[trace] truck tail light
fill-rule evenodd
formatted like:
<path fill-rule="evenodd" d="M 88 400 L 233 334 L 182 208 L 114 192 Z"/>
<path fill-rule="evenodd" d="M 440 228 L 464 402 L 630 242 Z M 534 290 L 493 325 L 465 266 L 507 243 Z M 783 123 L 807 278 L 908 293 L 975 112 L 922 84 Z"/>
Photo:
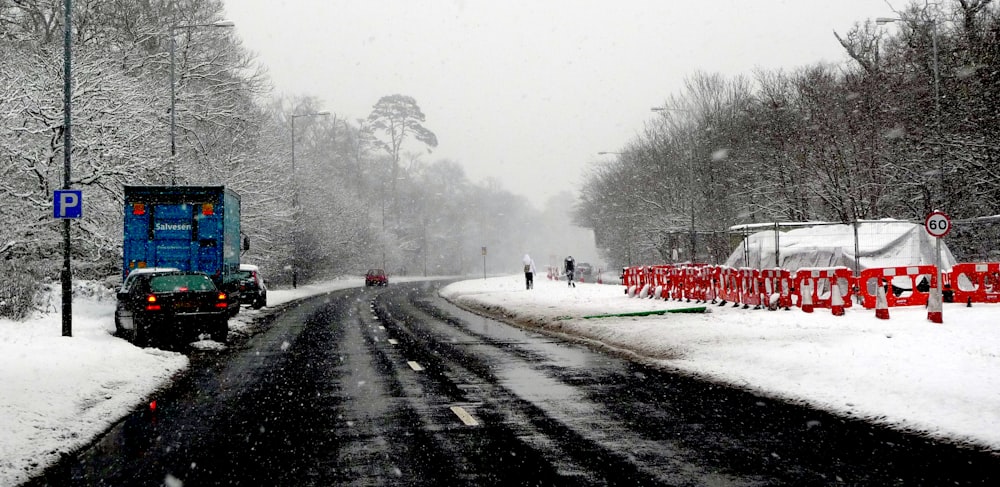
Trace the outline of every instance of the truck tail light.
<path fill-rule="evenodd" d="M 147 303 L 146 306 L 146 310 L 151 311 L 157 311 L 161 309 L 161 305 L 157 303 L 157 299 L 155 295 L 149 294 L 146 299 Z"/>
<path fill-rule="evenodd" d="M 144 203 L 133 203 L 132 207 L 132 211 L 133 215 L 145 215 L 146 212 Z"/>
<path fill-rule="evenodd" d="M 205 203 L 203 204 L 202 205 L 202 214 L 206 216 L 214 215 L 214 205 L 210 203 Z"/>

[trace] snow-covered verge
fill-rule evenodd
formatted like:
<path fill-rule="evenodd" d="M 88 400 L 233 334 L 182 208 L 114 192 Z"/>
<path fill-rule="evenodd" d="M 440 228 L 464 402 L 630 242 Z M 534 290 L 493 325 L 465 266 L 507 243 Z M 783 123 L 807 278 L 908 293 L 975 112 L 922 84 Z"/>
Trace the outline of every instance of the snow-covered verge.
<path fill-rule="evenodd" d="M 145 401 L 157 390 L 168 385 L 174 376 L 187 369 L 189 362 L 185 354 L 152 348 L 138 348 L 114 335 L 115 292 L 99 281 L 74 283 L 72 337 L 62 337 L 61 296 L 59 285 L 50 286 L 51 294 L 44 299 L 46 313 L 39 313 L 23 323 L 0 319 L 0 467 L 0 486 L 16 485 L 25 481 L 59 459 L 61 455 L 83 447 Z M 294 290 L 269 290 L 267 306 L 273 306 L 299 298 L 339 289 L 364 285 L 362 278 L 357 277 L 313 286 L 302 286 Z M 231 333 L 247 333 L 254 318 L 267 310 L 256 311 L 245 307 L 230 323 Z M 201 349 L 221 348 L 221 344 L 207 340 L 194 344 Z"/>
<path fill-rule="evenodd" d="M 924 307 L 892 308 L 889 321 L 876 319 L 873 312 L 856 305 L 847 309 L 846 316 L 836 317 L 822 308 L 811 315 L 798 310 L 770 311 L 707 305 L 708 314 L 668 313 L 660 316 L 584 318 L 590 316 L 702 306 L 695 303 L 628 298 L 620 286 L 581 284 L 569 289 L 566 283 L 541 279 L 532 291 L 525 290 L 522 276 L 461 281 L 445 287 L 440 294 L 449 300 L 520 325 L 571 336 L 636 357 L 648 363 L 805 404 L 846 416 L 857 417 L 1000 453 L 1000 305 L 978 304 L 971 308 L 961 304 L 946 304 L 943 310 L 944 324 L 930 323 Z"/>

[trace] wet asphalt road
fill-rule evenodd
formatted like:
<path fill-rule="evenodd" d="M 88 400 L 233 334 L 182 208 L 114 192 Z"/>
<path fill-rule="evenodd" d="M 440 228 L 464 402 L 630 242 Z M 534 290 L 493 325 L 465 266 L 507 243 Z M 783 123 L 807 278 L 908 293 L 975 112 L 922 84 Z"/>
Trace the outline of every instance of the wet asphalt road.
<path fill-rule="evenodd" d="M 436 297 L 437 284 L 398 284 L 385 289 L 350 289 L 307 300 L 271 313 L 258 324 L 261 332 L 223 352 L 193 352 L 191 369 L 174 387 L 157 395 L 155 411 L 143 406 L 88 449 L 68 458 L 28 485 L 576 485 L 1000 485 L 1000 457 L 935 442 L 659 370 L 464 312 Z"/>

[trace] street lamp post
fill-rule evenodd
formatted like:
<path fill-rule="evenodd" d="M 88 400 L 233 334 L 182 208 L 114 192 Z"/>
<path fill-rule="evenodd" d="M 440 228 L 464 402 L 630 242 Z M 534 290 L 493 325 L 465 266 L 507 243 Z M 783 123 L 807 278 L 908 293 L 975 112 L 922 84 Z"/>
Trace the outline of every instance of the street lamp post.
<path fill-rule="evenodd" d="M 170 154 L 171 176 L 171 185 L 176 185 L 176 150 L 175 135 L 176 127 L 175 106 L 176 102 L 175 83 L 175 56 L 176 46 L 175 31 L 179 29 L 189 29 L 205 27 L 230 28 L 236 26 L 233 21 L 225 20 L 222 20 L 211 23 L 203 24 L 175 24 L 170 26 L 168 34 L 170 38 Z"/>
<path fill-rule="evenodd" d="M 935 120 L 935 129 L 939 136 L 941 129 L 940 84 L 940 80 L 938 60 L 938 31 L 936 18 L 927 18 L 922 21 L 931 24 L 932 30 L 932 63 L 934 90 Z M 944 202 L 946 185 L 944 169 L 944 158 L 938 155 L 939 169 L 939 179 L 941 187 L 941 199 L 942 207 Z M 882 25 L 901 21 L 905 21 L 906 19 L 894 17 L 878 17 L 875 24 Z"/>

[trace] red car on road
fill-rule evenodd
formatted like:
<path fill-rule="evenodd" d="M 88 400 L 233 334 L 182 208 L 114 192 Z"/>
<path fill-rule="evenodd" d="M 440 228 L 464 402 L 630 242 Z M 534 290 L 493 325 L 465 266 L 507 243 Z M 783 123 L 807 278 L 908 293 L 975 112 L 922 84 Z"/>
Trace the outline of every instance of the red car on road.
<path fill-rule="evenodd" d="M 388 278 L 386 274 L 383 269 L 369 269 L 366 274 L 365 279 L 365 286 L 388 286 Z"/>

